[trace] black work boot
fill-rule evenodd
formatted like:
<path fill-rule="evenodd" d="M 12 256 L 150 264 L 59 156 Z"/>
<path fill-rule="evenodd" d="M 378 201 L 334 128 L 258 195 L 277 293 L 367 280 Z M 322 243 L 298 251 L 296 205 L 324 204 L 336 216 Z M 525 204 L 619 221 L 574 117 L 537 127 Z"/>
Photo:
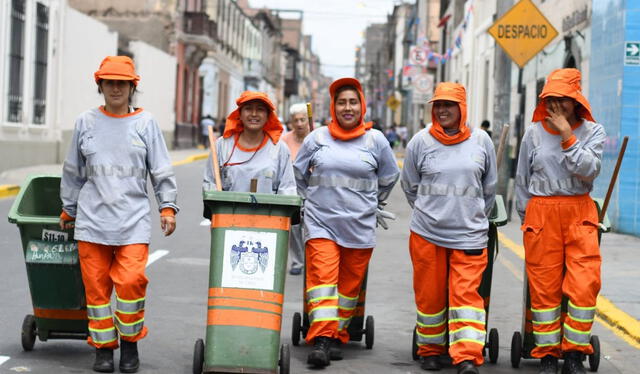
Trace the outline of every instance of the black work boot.
<path fill-rule="evenodd" d="M 562 374 L 586 374 L 586 371 L 583 365 L 582 360 L 583 357 L 581 352 L 575 351 L 569 351 L 564 353 L 564 362 L 562 370 Z"/>
<path fill-rule="evenodd" d="M 466 360 L 468 361 L 463 361 L 457 365 L 457 374 L 479 374 L 478 370 L 475 366 L 472 361 Z"/>
<path fill-rule="evenodd" d="M 341 346 L 342 342 L 338 339 L 332 339 L 332 343 L 329 350 L 330 360 L 334 361 L 338 361 L 343 359 L 343 354 L 341 348 Z"/>
<path fill-rule="evenodd" d="M 538 373 L 541 374 L 555 374 L 557 373 L 558 365 L 558 358 L 555 357 L 550 355 L 546 355 L 541 359 L 540 368 Z"/>
<path fill-rule="evenodd" d="M 420 365 L 421 369 L 429 371 L 438 371 L 442 369 L 442 365 L 439 360 L 439 356 L 435 355 L 436 356 L 421 356 L 420 359 Z"/>
<path fill-rule="evenodd" d="M 92 369 L 96 372 L 107 373 L 113 373 L 114 371 L 113 349 L 107 348 L 96 348 L 96 354 L 95 361 Z"/>
<path fill-rule="evenodd" d="M 121 353 L 119 367 L 121 373 L 136 373 L 139 368 L 139 357 L 137 347 L 137 342 L 130 342 L 121 340 Z"/>
<path fill-rule="evenodd" d="M 308 356 L 307 363 L 315 366 L 316 367 L 324 367 L 330 365 L 330 348 L 332 344 L 332 338 L 321 336 L 314 339 L 314 346 L 312 350 Z"/>

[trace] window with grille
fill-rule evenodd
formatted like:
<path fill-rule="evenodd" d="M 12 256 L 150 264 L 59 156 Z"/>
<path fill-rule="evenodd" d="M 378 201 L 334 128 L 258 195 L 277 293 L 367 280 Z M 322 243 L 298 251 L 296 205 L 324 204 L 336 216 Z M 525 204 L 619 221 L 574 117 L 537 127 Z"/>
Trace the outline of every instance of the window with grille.
<path fill-rule="evenodd" d="M 35 52 L 34 90 L 33 101 L 33 124 L 45 124 L 46 106 L 47 70 L 48 60 L 48 41 L 49 19 L 49 8 L 41 3 L 37 3 L 36 15 Z"/>
<path fill-rule="evenodd" d="M 25 20 L 25 0 L 11 0 L 11 22 L 9 60 L 8 93 L 8 103 L 7 120 L 10 122 L 22 122 L 22 104 L 23 99 L 22 90 L 24 66 L 24 42 Z"/>

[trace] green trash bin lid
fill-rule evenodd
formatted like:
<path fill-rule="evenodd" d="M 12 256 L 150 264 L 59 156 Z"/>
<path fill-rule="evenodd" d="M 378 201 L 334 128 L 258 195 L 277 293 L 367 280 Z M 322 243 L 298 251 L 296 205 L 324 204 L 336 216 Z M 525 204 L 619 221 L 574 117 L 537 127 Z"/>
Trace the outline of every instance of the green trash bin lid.
<path fill-rule="evenodd" d="M 61 176 L 58 174 L 32 174 L 27 177 L 23 183 L 17 196 L 8 214 L 8 219 L 10 223 L 19 224 L 59 224 L 59 216 L 62 210 L 62 203 L 60 197 L 60 186 Z"/>
<path fill-rule="evenodd" d="M 282 195 L 259 193 L 238 192 L 230 191 L 219 191 L 212 190 L 208 191 L 203 191 L 203 201 L 236 203 L 257 204 L 284 205 L 297 207 L 301 206 L 302 199 L 296 195 Z"/>

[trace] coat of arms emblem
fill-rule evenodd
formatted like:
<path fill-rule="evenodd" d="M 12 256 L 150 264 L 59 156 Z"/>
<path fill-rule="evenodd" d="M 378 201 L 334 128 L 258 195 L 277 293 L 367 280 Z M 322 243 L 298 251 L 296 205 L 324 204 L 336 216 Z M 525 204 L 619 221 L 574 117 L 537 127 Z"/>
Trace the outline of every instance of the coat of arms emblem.
<path fill-rule="evenodd" d="M 268 248 L 262 246 L 261 242 L 257 241 L 255 242 L 242 240 L 236 245 L 234 244 L 231 249 L 231 255 L 230 260 L 232 268 L 235 271 L 237 267 L 242 273 L 249 275 L 255 274 L 259 269 L 264 273 L 268 264 Z"/>

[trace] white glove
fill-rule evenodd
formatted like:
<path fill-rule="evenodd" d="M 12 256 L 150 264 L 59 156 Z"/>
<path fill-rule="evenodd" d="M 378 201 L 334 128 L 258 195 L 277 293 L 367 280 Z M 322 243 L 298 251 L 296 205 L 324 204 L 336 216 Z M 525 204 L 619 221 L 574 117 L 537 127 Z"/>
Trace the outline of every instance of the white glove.
<path fill-rule="evenodd" d="M 394 220 L 396 219 L 396 215 L 390 212 L 384 211 L 383 208 L 386 203 L 381 203 L 376 210 L 376 217 L 377 225 L 381 226 L 382 228 L 386 230 L 388 229 L 388 225 L 385 219 L 389 219 Z"/>

